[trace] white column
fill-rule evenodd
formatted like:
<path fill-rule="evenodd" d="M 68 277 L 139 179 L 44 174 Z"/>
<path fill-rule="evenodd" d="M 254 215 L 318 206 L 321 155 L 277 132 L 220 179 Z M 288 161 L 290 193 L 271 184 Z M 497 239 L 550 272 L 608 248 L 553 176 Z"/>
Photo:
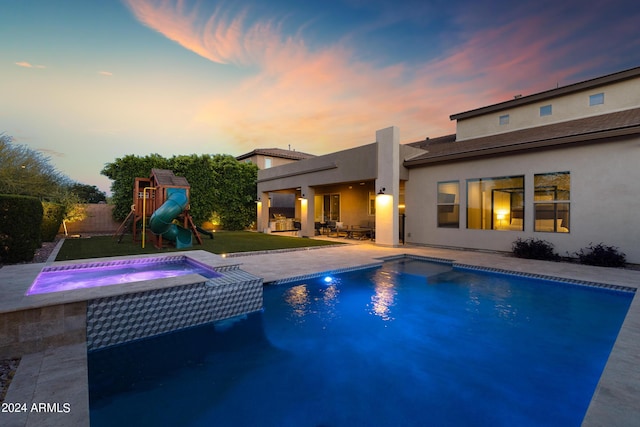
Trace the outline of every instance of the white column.
<path fill-rule="evenodd" d="M 400 187 L 400 178 L 399 129 L 393 126 L 376 132 L 377 152 L 377 176 L 375 189 L 376 193 L 376 227 L 375 238 L 376 244 L 388 246 L 399 246 L 399 212 L 398 208 Z"/>
<path fill-rule="evenodd" d="M 265 232 L 269 225 L 269 193 L 262 193 L 258 192 L 259 197 L 257 203 L 257 219 L 256 228 L 258 232 Z"/>
<path fill-rule="evenodd" d="M 306 186 L 301 186 L 301 192 L 304 196 L 300 202 L 301 216 L 300 214 L 301 224 L 301 237 L 312 237 L 315 235 L 314 220 L 314 197 L 315 193 L 313 189 Z"/>

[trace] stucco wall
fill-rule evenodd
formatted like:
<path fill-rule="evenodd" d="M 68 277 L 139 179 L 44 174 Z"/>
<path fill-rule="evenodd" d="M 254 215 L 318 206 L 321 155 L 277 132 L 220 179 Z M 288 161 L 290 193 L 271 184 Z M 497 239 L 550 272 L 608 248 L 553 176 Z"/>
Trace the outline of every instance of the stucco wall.
<path fill-rule="evenodd" d="M 629 262 L 640 263 L 640 170 L 640 138 L 635 138 L 547 151 L 527 152 L 522 154 L 435 165 L 411 169 L 410 178 L 406 183 L 406 239 L 408 243 L 413 243 L 506 251 L 510 251 L 512 243 L 519 237 L 526 238 L 535 237 L 553 243 L 558 254 L 572 253 L 592 243 L 602 243 L 619 247 L 627 256 Z M 498 177 L 513 175 L 525 175 L 525 231 L 466 229 L 466 179 Z M 569 233 L 533 232 L 533 213 L 534 173 L 569 171 L 571 175 L 571 229 Z M 460 229 L 438 228 L 436 211 L 437 201 L 437 182 L 460 180 Z"/>
<path fill-rule="evenodd" d="M 458 120 L 456 126 L 457 140 L 461 140 L 506 132 L 586 117 L 608 113 L 625 109 L 638 107 L 638 81 L 634 79 L 578 92 L 512 108 L 494 112 L 481 116 Z M 605 93 L 604 104 L 592 106 L 589 105 L 589 96 L 601 92 Z M 552 115 L 540 117 L 539 107 L 552 104 Z M 509 114 L 509 125 L 499 125 L 499 116 Z"/>
<path fill-rule="evenodd" d="M 376 143 L 367 145 L 314 158 L 303 160 L 273 168 L 266 169 L 258 171 L 258 193 L 309 186 L 324 185 L 373 179 L 377 177 L 377 166 Z"/>
<path fill-rule="evenodd" d="M 299 160 L 289 159 L 285 159 L 280 157 L 274 156 L 266 156 L 261 154 L 259 155 L 254 155 L 247 159 L 242 160 L 241 162 L 247 162 L 248 159 L 250 163 L 254 164 L 260 169 L 265 169 L 265 159 L 270 157 L 271 161 L 271 167 L 275 167 L 290 163 L 296 162 Z"/>
<path fill-rule="evenodd" d="M 265 202 L 269 192 L 282 190 L 295 192 L 305 197 L 304 205 L 300 202 L 296 202 L 296 216 L 301 218 L 302 225 L 301 236 L 313 236 L 315 232 L 314 227 L 314 213 L 315 209 L 314 198 L 317 187 L 323 187 L 318 189 L 318 194 L 323 194 L 329 192 L 332 185 L 363 182 L 374 180 L 377 175 L 377 143 L 363 146 L 297 162 L 273 168 L 258 171 L 258 197 Z M 263 231 L 269 222 L 268 211 L 263 203 L 258 203 L 258 229 Z M 338 192 L 342 193 L 342 188 L 336 188 Z"/>
<path fill-rule="evenodd" d="M 369 193 L 374 191 L 374 184 L 371 180 L 361 185 L 358 183 L 339 185 L 325 186 L 317 188 L 315 195 L 321 196 L 325 194 L 340 194 L 340 202 L 341 206 L 340 215 L 341 222 L 345 225 L 349 226 L 368 225 L 372 226 L 375 222 L 375 215 L 369 215 Z"/>

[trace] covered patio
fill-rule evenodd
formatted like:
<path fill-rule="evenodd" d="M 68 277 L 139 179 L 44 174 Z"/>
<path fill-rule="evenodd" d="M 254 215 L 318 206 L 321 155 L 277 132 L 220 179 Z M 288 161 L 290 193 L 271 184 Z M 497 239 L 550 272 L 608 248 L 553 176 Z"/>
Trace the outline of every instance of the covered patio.
<path fill-rule="evenodd" d="M 397 246 L 401 240 L 401 217 L 404 213 L 404 183 L 408 178 L 408 172 L 402 165 L 402 159 L 421 150 L 406 146 L 400 146 L 397 127 L 390 127 L 376 132 L 376 142 L 359 147 L 259 171 L 258 179 L 257 226 L 259 231 L 268 233 L 281 232 L 302 237 L 312 237 L 318 235 L 356 239 L 374 239 L 378 245 Z M 281 206 L 284 199 L 290 201 L 288 206 Z"/>

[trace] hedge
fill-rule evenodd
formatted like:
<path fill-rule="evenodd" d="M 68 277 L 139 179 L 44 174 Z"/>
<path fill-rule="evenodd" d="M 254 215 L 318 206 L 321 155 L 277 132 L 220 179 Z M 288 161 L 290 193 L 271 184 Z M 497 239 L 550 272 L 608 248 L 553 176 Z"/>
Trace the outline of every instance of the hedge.
<path fill-rule="evenodd" d="M 51 202 L 42 202 L 43 208 L 43 218 L 41 226 L 41 231 L 42 241 L 49 242 L 53 242 L 59 230 L 63 220 L 65 212 L 65 208 L 63 205 Z"/>
<path fill-rule="evenodd" d="M 34 197 L 11 195 L 0 195 L 0 262 L 4 264 L 11 263 L 28 262 L 34 259 L 35 250 L 41 246 L 41 226 L 43 215 L 43 209 L 41 201 Z"/>

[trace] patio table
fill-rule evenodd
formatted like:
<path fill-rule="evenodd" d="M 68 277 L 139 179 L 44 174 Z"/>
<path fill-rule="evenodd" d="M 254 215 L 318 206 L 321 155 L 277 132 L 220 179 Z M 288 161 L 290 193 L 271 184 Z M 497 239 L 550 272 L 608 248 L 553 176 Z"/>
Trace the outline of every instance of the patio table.
<path fill-rule="evenodd" d="M 369 227 L 363 227 L 355 226 L 347 230 L 347 238 L 358 239 L 362 240 L 367 239 L 371 239 L 371 234 L 373 229 Z"/>

